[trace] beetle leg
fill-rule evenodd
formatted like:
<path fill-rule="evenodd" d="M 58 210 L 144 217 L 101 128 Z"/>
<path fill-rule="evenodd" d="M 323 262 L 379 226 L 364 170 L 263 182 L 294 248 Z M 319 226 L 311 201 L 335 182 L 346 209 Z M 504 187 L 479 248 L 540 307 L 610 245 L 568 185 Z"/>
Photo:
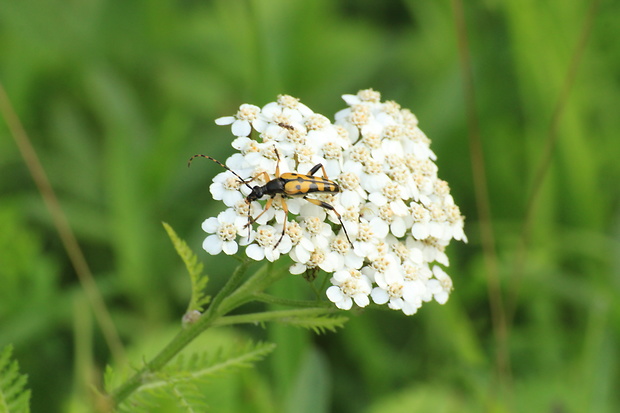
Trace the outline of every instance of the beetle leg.
<path fill-rule="evenodd" d="M 320 163 L 311 168 L 307 175 L 313 175 L 320 169 L 322 170 L 323 176 L 326 180 L 330 180 L 329 179 L 326 172 L 324 166 Z"/>
<path fill-rule="evenodd" d="M 275 174 L 275 177 L 276 179 L 280 177 L 279 165 L 280 159 L 278 150 L 274 146 L 274 151 L 276 155 L 277 159 Z"/>
<path fill-rule="evenodd" d="M 288 207 L 284 197 L 282 197 L 281 200 L 281 205 L 284 212 L 284 219 L 282 232 L 280 237 L 274 246 L 274 250 L 276 248 L 282 240 L 285 234 L 287 221 L 288 217 Z"/>
<path fill-rule="evenodd" d="M 246 184 L 248 184 L 253 181 L 257 179 L 262 177 L 265 182 L 265 183 L 270 181 L 271 179 L 267 173 L 263 171 L 264 172 L 261 172 L 252 178 L 243 182 Z"/>
<path fill-rule="evenodd" d="M 263 210 L 260 214 L 253 218 L 250 218 L 249 216 L 248 223 L 244 226 L 249 226 L 254 223 L 258 219 L 270 208 L 273 202 L 275 195 L 268 199 Z"/>
<path fill-rule="evenodd" d="M 302 197 L 309 202 L 328 210 L 333 211 L 334 213 L 337 217 L 339 221 L 347 239 L 351 245 L 352 246 L 354 245 L 353 244 L 350 239 L 347 232 L 343 222 L 341 216 L 332 205 L 329 204 L 320 200 L 309 198 L 307 198 L 307 196 Z"/>

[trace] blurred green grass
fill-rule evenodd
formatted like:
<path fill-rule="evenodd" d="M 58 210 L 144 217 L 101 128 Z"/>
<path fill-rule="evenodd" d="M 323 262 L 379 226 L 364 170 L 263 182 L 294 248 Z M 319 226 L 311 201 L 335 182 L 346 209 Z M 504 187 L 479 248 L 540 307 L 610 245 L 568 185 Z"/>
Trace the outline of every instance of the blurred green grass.
<path fill-rule="evenodd" d="M 449 246 L 455 290 L 447 306 L 429 305 L 410 319 L 394 312 L 368 311 L 354 316 L 343 332 L 321 336 L 284 326 L 240 329 L 234 333 L 277 342 L 277 351 L 255 371 L 213 385 L 214 411 L 386 411 L 511 411 L 614 412 L 619 410 L 620 245 L 619 241 L 620 121 L 620 46 L 620 3 L 601 1 L 569 96 L 561 96 L 590 2 L 489 1 L 465 5 L 477 109 L 485 160 L 502 296 L 507 306 L 516 299 L 514 318 L 509 320 L 510 371 L 497 371 L 497 343 L 489 306 L 488 277 L 481 246 L 468 146 L 467 123 L 453 12 L 448 2 L 385 1 L 289 2 L 278 0 L 230 1 L 102 1 L 74 2 L 25 0 L 0 4 L 0 79 L 29 135 L 76 234 L 124 342 L 139 355 L 144 343 L 161 348 L 164 333 L 177 326 L 189 296 L 189 282 L 159 222 L 168 221 L 198 252 L 203 235 L 199 223 L 221 210 L 208 193 L 208 182 L 219 170 L 208 162 L 187 170 L 186 161 L 193 153 L 207 153 L 222 160 L 232 151 L 228 131 L 215 127 L 212 119 L 234 113 L 241 102 L 263 105 L 284 92 L 300 98 L 315 111 L 328 115 L 343 107 L 339 95 L 371 87 L 416 113 L 439 158 L 440 176 L 450 183 L 453 195 L 467 218 L 468 245 Z M 0 348 L 10 342 L 33 391 L 33 411 L 89 411 L 89 383 L 95 383 L 111 357 L 40 196 L 4 123 L 0 130 Z M 535 175 L 543 158 L 554 110 L 563 104 L 552 161 L 543 183 Z M 524 262 L 519 261 L 519 241 L 530 194 L 541 183 Z M 231 258 L 202 255 L 215 285 L 236 265 Z M 299 278 L 279 285 L 279 294 L 302 295 L 308 292 Z M 522 265 L 523 273 L 515 282 L 516 266 Z"/>

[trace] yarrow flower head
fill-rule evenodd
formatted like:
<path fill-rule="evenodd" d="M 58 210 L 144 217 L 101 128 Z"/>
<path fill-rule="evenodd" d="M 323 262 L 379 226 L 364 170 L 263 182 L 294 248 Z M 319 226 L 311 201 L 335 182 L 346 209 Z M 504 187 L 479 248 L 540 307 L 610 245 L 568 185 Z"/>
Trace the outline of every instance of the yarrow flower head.
<path fill-rule="evenodd" d="M 452 239 L 467 241 L 464 231 L 464 218 L 451 196 L 448 184 L 437 176 L 436 156 L 430 148 L 430 139 L 419 129 L 416 115 L 392 101 L 382 102 L 379 92 L 369 89 L 342 97 L 348 106 L 336 113 L 334 124 L 325 116 L 315 113 L 292 96 L 282 95 L 262 108 L 248 104 L 242 104 L 236 115 L 216 119 L 216 125 L 230 125 L 234 139 L 231 144 L 238 151 L 225 162 L 225 171 L 215 177 L 210 189 L 214 199 L 223 201 L 228 209 L 202 223 L 207 234 L 202 247 L 211 254 L 235 254 L 240 246 L 246 246 L 245 253 L 252 259 L 274 261 L 287 254 L 294 261 L 289 272 L 296 274 L 320 269 L 331 274 L 331 285 L 326 292 L 328 299 L 341 309 L 367 306 L 371 301 L 413 315 L 423 303 L 434 300 L 441 304 L 446 302 L 452 288 L 452 279 L 438 264 L 449 265 L 445 249 Z"/>

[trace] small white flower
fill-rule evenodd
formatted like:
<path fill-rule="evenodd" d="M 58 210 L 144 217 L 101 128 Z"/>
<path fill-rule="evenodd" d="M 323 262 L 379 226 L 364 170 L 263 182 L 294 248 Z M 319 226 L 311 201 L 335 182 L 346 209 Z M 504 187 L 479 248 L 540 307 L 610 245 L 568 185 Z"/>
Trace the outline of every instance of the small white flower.
<path fill-rule="evenodd" d="M 326 293 L 330 301 L 334 302 L 337 307 L 344 310 L 349 310 L 352 306 L 353 300 L 360 307 L 366 307 L 369 303 L 369 295 L 372 288 L 371 281 L 363 274 L 356 270 L 343 270 L 334 272 L 331 281 L 333 285 L 327 289 Z"/>
<path fill-rule="evenodd" d="M 303 263 L 299 262 L 290 267 L 289 271 L 293 274 L 300 274 L 309 269 L 314 269 L 319 268 L 327 272 L 329 272 L 330 263 L 326 263 L 326 251 L 320 248 L 316 248 L 311 252 L 310 257 L 307 261 Z M 294 253 L 295 252 L 291 252 L 291 256 L 295 261 Z"/>
<path fill-rule="evenodd" d="M 328 247 L 329 239 L 334 235 L 331 227 L 328 223 L 324 222 L 325 217 L 325 213 L 323 210 L 318 216 L 314 216 L 307 210 L 311 210 L 314 208 L 307 207 L 303 207 L 300 217 L 301 218 L 300 225 L 309 236 L 313 244 L 318 248 L 326 249 Z"/>
<path fill-rule="evenodd" d="M 292 246 L 290 238 L 285 234 L 277 246 L 275 245 L 281 237 L 281 230 L 277 230 L 273 227 L 268 225 L 262 225 L 255 230 L 254 242 L 246 247 L 246 254 L 251 258 L 258 261 L 265 259 L 272 262 L 278 259 L 283 252 L 285 254 L 289 252 Z"/>
<path fill-rule="evenodd" d="M 411 234 L 415 239 L 420 240 L 427 239 L 430 235 L 430 230 L 429 226 L 430 218 L 430 213 L 423 205 L 413 202 L 410 207 L 412 212 L 411 216 L 413 219 L 413 223 L 411 227 Z"/>
<path fill-rule="evenodd" d="M 315 246 L 311 239 L 310 234 L 302 229 L 302 228 L 298 223 L 293 221 L 287 225 L 287 233 L 290 239 L 291 239 L 292 247 L 290 254 L 291 257 L 295 262 L 303 264 L 307 263 L 311 259 L 311 254 L 314 250 Z"/>
<path fill-rule="evenodd" d="M 339 175 L 339 182 L 341 186 L 340 202 L 344 207 L 355 206 L 359 206 L 361 202 L 367 199 L 367 194 L 360 185 L 360 177 L 352 172 L 345 172 Z"/>
<path fill-rule="evenodd" d="M 427 287 L 432 294 L 434 299 L 440 304 L 445 304 L 453 287 L 452 281 L 448 274 L 439 267 L 435 265 L 432 270 L 435 277 L 435 279 L 428 280 Z"/>
<path fill-rule="evenodd" d="M 239 137 L 244 136 L 249 136 L 254 125 L 257 130 L 262 129 L 263 121 L 259 118 L 260 110 L 257 106 L 246 104 L 240 106 L 239 110 L 235 116 L 227 116 L 216 119 L 215 123 L 218 125 L 232 125 L 231 130 L 234 135 Z"/>
<path fill-rule="evenodd" d="M 222 251 L 228 255 L 235 254 L 238 249 L 238 245 L 236 241 L 236 237 L 243 228 L 244 218 L 236 214 L 233 209 L 227 209 L 219 214 L 215 217 L 209 218 L 203 222 L 202 227 L 205 232 L 212 234 L 205 239 L 203 243 L 203 249 L 212 255 L 218 254 Z"/>
<path fill-rule="evenodd" d="M 424 299 L 430 294 L 427 287 L 425 283 L 419 280 L 413 281 L 405 281 L 403 289 L 403 297 L 404 302 L 408 303 L 410 307 L 416 309 L 422 306 L 423 301 L 429 301 Z"/>
<path fill-rule="evenodd" d="M 377 246 L 378 242 L 386 237 L 389 232 L 389 226 L 382 220 L 378 217 L 374 217 L 369 221 L 363 218 L 360 219 L 355 241 L 353 239 L 354 248 L 357 255 L 364 257 L 368 257 L 372 260 L 377 254 Z"/>
<path fill-rule="evenodd" d="M 262 108 L 261 113 L 266 119 L 275 123 L 281 123 L 293 126 L 293 127 L 298 126 L 295 124 L 303 124 L 303 119 L 312 115 L 314 113 L 307 106 L 299 102 L 299 100 L 288 95 L 278 95 L 278 102 L 272 102 L 266 105 Z"/>
<path fill-rule="evenodd" d="M 230 207 L 235 205 L 238 201 L 243 199 L 244 197 L 240 190 L 240 189 L 243 184 L 238 178 L 228 171 L 225 171 L 215 176 L 212 183 L 209 188 L 214 200 L 222 200 L 226 206 Z"/>
<path fill-rule="evenodd" d="M 330 249 L 325 259 L 334 263 L 334 272 L 343 269 L 360 269 L 364 262 L 364 258 L 357 255 L 344 235 L 331 238 Z"/>

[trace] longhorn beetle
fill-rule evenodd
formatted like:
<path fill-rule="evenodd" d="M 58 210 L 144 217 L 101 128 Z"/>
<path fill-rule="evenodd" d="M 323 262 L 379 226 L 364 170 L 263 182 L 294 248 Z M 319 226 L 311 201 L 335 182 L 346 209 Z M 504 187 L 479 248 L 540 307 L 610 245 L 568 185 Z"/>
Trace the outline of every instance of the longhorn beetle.
<path fill-rule="evenodd" d="M 191 157 L 188 162 L 188 168 L 195 157 L 202 157 L 211 160 L 232 173 L 245 185 L 251 190 L 245 199 L 248 206 L 253 202 L 266 196 L 270 196 L 262 212 L 253 219 L 250 215 L 250 209 L 248 209 L 248 223 L 244 226 L 248 227 L 252 224 L 270 208 L 276 195 L 281 195 L 281 204 L 285 214 L 285 218 L 281 235 L 274 247 L 275 249 L 283 239 L 286 229 L 288 210 L 285 197 L 302 197 L 309 202 L 334 212 L 338 219 L 350 244 L 353 245 L 349 237 L 340 215 L 333 206 L 323 201 L 306 197 L 311 193 L 326 193 L 333 194 L 341 192 L 339 185 L 328 179 L 324 166 L 320 163 L 312 167 L 307 175 L 290 172 L 279 173 L 279 163 L 280 159 L 278 151 L 274 148 L 277 159 L 275 174 L 275 178 L 271 179 L 267 173 L 263 172 L 249 180 L 244 180 L 235 172 L 219 161 L 207 155 L 197 154 Z M 262 176 L 267 183 L 262 186 L 256 185 L 252 187 L 248 184 L 255 179 Z M 313 175 L 321 168 L 324 177 L 322 178 Z"/>

